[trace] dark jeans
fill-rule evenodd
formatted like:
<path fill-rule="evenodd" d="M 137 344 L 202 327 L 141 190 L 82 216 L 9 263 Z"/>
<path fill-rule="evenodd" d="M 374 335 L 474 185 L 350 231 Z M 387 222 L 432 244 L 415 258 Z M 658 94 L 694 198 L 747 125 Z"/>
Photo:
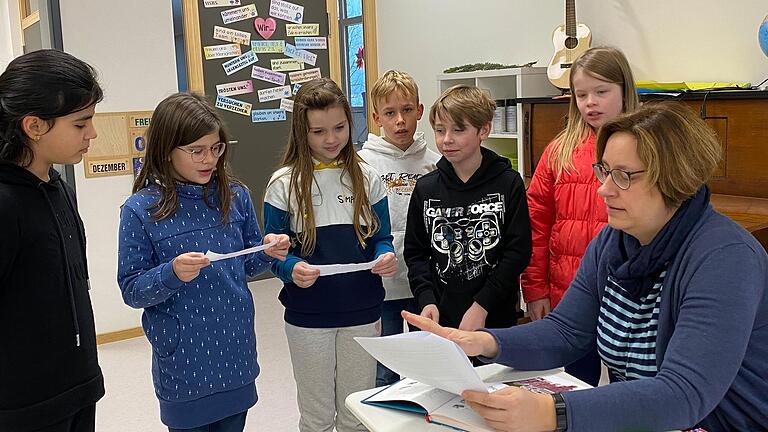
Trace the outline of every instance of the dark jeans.
<path fill-rule="evenodd" d="M 53 425 L 39 429 L 37 429 L 33 432 L 95 432 L 95 404 L 84 408 L 73 415 Z"/>
<path fill-rule="evenodd" d="M 416 300 L 413 298 L 393 300 L 383 302 L 382 306 L 381 327 L 382 329 L 381 336 L 388 336 L 403 333 L 403 325 L 404 321 L 400 314 L 403 309 L 413 313 L 418 313 Z M 381 364 L 377 362 L 376 387 L 393 384 L 401 379 L 398 375 Z"/>
<path fill-rule="evenodd" d="M 565 371 L 569 374 L 589 384 L 594 387 L 598 386 L 601 372 L 601 360 L 596 348 L 589 353 L 579 360 L 570 364 L 565 367 Z"/>
<path fill-rule="evenodd" d="M 231 416 L 210 424 L 190 429 L 177 429 L 169 428 L 169 432 L 243 432 L 246 420 L 247 411 L 242 412 L 242 413 Z"/>

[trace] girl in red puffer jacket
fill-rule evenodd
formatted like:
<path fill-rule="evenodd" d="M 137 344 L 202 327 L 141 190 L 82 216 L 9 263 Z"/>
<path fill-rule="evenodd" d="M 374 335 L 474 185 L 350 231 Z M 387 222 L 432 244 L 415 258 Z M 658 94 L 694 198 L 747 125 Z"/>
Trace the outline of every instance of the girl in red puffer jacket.
<path fill-rule="evenodd" d="M 592 164 L 596 162 L 595 135 L 600 126 L 622 113 L 634 110 L 639 104 L 631 69 L 625 56 L 617 48 L 599 47 L 584 52 L 572 65 L 570 76 L 571 97 L 566 128 L 547 146 L 540 159 L 527 193 L 532 230 L 533 252 L 530 264 L 521 277 L 521 286 L 531 320 L 542 319 L 559 302 L 573 279 L 587 245 L 608 221 L 605 205 L 596 192 L 600 184 L 593 172 Z M 566 371 L 595 386 L 600 378 L 600 365 L 596 349 L 594 353 L 567 367 Z"/>

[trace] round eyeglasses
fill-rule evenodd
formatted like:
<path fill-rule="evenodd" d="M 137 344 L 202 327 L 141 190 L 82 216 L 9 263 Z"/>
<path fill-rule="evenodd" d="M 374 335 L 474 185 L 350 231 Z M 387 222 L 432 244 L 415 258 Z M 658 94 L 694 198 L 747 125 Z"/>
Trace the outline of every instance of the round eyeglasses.
<path fill-rule="evenodd" d="M 189 154 L 193 162 L 201 162 L 205 160 L 206 156 L 209 151 L 214 158 L 219 158 L 224 152 L 226 148 L 226 143 L 222 142 L 218 142 L 209 147 L 205 148 L 198 148 L 198 147 L 190 149 L 182 147 L 175 147 L 184 152 Z"/>
<path fill-rule="evenodd" d="M 609 170 L 599 163 L 595 163 L 592 165 L 595 176 L 603 185 L 610 174 L 610 176 L 616 186 L 623 190 L 627 190 L 630 188 L 632 175 L 645 172 L 645 170 L 632 171 L 632 172 L 619 169 L 618 168 Z"/>

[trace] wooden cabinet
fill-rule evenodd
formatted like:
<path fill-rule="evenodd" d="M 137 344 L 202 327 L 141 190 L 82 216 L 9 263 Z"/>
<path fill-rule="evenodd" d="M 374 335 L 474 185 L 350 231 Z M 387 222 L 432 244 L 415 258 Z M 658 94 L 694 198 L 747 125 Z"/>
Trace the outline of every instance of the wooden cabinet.
<path fill-rule="evenodd" d="M 768 91 L 722 91 L 714 92 L 689 93 L 675 99 L 680 100 L 701 116 L 713 129 L 720 139 L 723 149 L 723 158 L 709 184 L 713 194 L 713 204 L 717 209 L 735 220 L 755 235 L 768 251 Z M 522 163 L 526 166 L 525 175 L 529 180 L 543 151 L 550 141 L 564 128 L 568 112 L 568 99 L 555 100 L 544 98 L 520 99 L 523 142 L 527 144 L 522 148 Z M 645 101 L 661 97 L 648 95 L 641 98 Z"/>
<path fill-rule="evenodd" d="M 551 103 L 522 103 L 522 129 L 525 142 L 530 144 L 524 149 L 522 161 L 526 165 L 525 178 L 530 179 L 546 146 L 565 128 L 569 105 L 567 99 Z"/>

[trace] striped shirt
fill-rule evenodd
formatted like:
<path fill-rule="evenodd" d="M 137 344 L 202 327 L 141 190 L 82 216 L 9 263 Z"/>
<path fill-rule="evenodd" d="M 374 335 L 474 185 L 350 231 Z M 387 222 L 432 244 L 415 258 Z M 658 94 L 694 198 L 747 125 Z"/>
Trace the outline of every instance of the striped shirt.
<path fill-rule="evenodd" d="M 597 331 L 597 339 L 598 351 L 611 376 L 611 381 L 624 381 L 655 376 L 657 372 L 656 357 L 656 339 L 663 281 L 666 274 L 666 269 L 660 275 L 649 293 L 644 298 L 633 299 L 617 282 L 614 278 L 609 276 L 605 291 L 601 300 Z"/>

